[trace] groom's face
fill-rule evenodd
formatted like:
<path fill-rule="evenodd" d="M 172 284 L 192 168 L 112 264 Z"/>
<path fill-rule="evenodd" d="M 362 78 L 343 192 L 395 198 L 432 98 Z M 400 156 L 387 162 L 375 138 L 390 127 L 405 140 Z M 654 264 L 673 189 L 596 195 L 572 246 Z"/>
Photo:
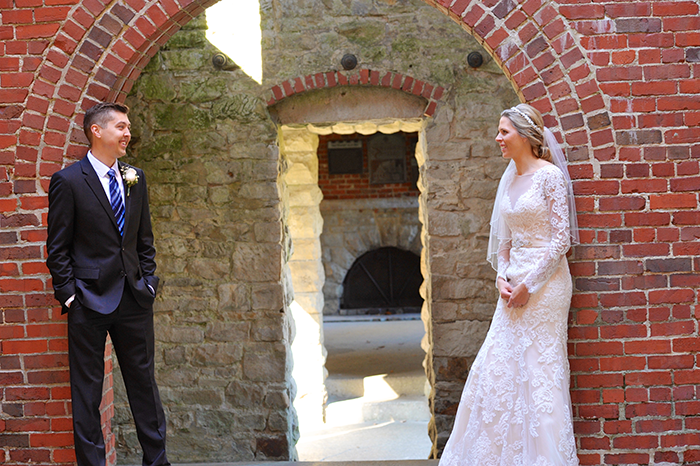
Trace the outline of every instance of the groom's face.
<path fill-rule="evenodd" d="M 97 143 L 103 151 L 107 152 L 113 157 L 118 158 L 124 156 L 131 137 L 130 129 L 131 125 L 127 115 L 116 111 L 112 111 L 103 126 L 97 125 L 93 125 L 93 143 Z"/>

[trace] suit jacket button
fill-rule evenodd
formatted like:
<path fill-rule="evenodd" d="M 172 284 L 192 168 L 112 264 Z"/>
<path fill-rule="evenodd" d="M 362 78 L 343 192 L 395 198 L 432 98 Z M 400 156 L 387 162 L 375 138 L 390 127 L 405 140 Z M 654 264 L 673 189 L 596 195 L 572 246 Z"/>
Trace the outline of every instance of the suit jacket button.
<path fill-rule="evenodd" d="M 124 271 L 121 271 L 121 276 L 123 277 L 127 276 L 126 275 Z"/>

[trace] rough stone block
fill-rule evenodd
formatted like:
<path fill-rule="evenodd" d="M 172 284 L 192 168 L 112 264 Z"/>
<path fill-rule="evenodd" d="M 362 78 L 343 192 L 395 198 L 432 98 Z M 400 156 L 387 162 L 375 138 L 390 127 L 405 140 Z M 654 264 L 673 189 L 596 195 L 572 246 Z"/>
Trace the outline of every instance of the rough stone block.
<path fill-rule="evenodd" d="M 196 258 L 188 261 L 187 270 L 190 273 L 196 276 L 206 279 L 215 280 L 224 278 L 230 275 L 230 264 L 229 259 L 225 256 L 221 257 L 218 259 L 208 259 Z"/>
<path fill-rule="evenodd" d="M 266 284 L 264 285 L 254 285 L 252 291 L 252 303 L 253 309 L 274 310 L 278 310 L 282 309 L 284 305 L 283 298 L 283 292 L 282 287 L 277 284 Z"/>
<path fill-rule="evenodd" d="M 241 198 L 248 199 L 256 199 L 267 200 L 278 199 L 278 188 L 276 183 L 272 182 L 258 182 L 254 183 L 246 183 L 242 185 L 238 193 Z"/>
<path fill-rule="evenodd" d="M 304 293 L 317 292 L 322 290 L 324 279 L 324 272 L 322 262 L 313 260 L 303 261 L 295 260 L 288 263 L 292 274 L 292 281 L 295 292 L 302 292 Z"/>
<path fill-rule="evenodd" d="M 182 344 L 195 343 L 201 343 L 204 339 L 204 333 L 202 329 L 190 327 L 178 327 L 158 325 L 154 332 L 158 337 L 159 341 Z"/>
<path fill-rule="evenodd" d="M 180 388 L 172 390 L 168 398 L 162 401 L 167 405 L 174 405 L 189 406 L 198 405 L 206 407 L 219 407 L 223 402 L 223 395 L 219 390 L 215 390 L 200 388 Z"/>
<path fill-rule="evenodd" d="M 284 179 L 288 186 L 298 185 L 299 186 L 317 186 L 318 180 L 318 170 L 317 163 L 314 171 L 308 164 L 296 162 L 292 164 L 285 174 Z M 313 158 L 317 160 L 316 154 L 313 152 Z"/>
<path fill-rule="evenodd" d="M 256 441 L 256 460 L 280 458 L 284 458 L 288 457 L 289 451 L 289 441 L 285 435 L 273 436 L 275 437 L 267 436 L 258 437 Z"/>
<path fill-rule="evenodd" d="M 265 397 L 264 388 L 260 384 L 252 383 L 246 383 L 238 381 L 232 381 L 226 388 L 225 394 L 227 402 L 236 407 L 248 408 L 261 405 Z"/>
<path fill-rule="evenodd" d="M 322 251 L 321 244 L 318 238 L 293 238 L 293 253 L 290 260 L 321 260 Z"/>
<path fill-rule="evenodd" d="M 177 346 L 177 347 L 165 349 L 164 352 L 164 363 L 167 365 L 177 365 L 185 363 L 187 361 L 186 350 L 183 346 Z"/>
<path fill-rule="evenodd" d="M 218 297 L 218 306 L 219 310 L 246 310 L 250 309 L 250 296 L 247 285 L 236 283 L 221 284 L 217 287 Z M 243 278 L 244 276 L 239 277 Z"/>
<path fill-rule="evenodd" d="M 246 351 L 243 360 L 243 372 L 246 380 L 261 382 L 284 382 L 286 373 L 286 357 L 285 352 L 279 353 L 273 352 L 259 353 Z"/>
<path fill-rule="evenodd" d="M 280 279 L 281 265 L 281 249 L 280 245 L 276 244 L 237 243 L 232 257 L 233 265 L 233 276 L 248 280 L 253 282 L 270 281 L 277 281 Z"/>
<path fill-rule="evenodd" d="M 279 222 L 266 222 L 262 223 L 256 223 L 253 227 L 256 242 L 269 243 L 280 243 L 282 240 L 282 230 Z"/>
<path fill-rule="evenodd" d="M 281 318 L 273 319 L 268 318 L 266 319 L 256 319 L 252 325 L 251 336 L 254 341 L 283 341 L 284 337 L 283 322 Z"/>
<path fill-rule="evenodd" d="M 302 238 L 311 239 L 320 237 L 323 227 L 323 219 L 319 214 L 318 207 L 290 207 L 289 225 L 289 229 L 293 238 Z"/>
<path fill-rule="evenodd" d="M 238 322 L 210 322 L 207 326 L 205 333 L 205 337 L 209 340 L 224 342 L 240 342 L 248 340 L 250 336 L 251 323 L 246 321 L 242 321 Z"/>
<path fill-rule="evenodd" d="M 284 128 L 282 134 L 283 138 L 283 145 L 282 146 L 285 154 L 294 162 L 300 161 L 302 162 L 308 158 L 310 153 L 315 156 L 318 145 L 318 135 L 312 133 L 303 129 L 298 129 Z"/>
<path fill-rule="evenodd" d="M 289 422 L 286 416 L 280 413 L 272 413 L 269 417 L 267 421 L 267 429 L 272 432 L 281 432 L 286 433 L 289 428 Z"/>
<path fill-rule="evenodd" d="M 295 291 L 294 300 L 299 305 L 311 316 L 318 320 L 318 314 L 321 314 L 322 310 L 324 307 L 324 294 L 320 292 L 304 293 Z"/>
<path fill-rule="evenodd" d="M 318 185 L 288 185 L 287 189 L 289 196 L 289 206 L 294 207 L 314 207 L 319 205 L 323 199 L 323 195 Z M 309 209 L 308 212 L 313 217 L 318 217 L 321 222 L 320 213 L 314 212 L 314 209 Z M 296 208 L 291 211 L 294 212 Z M 317 212 L 318 208 L 315 209 Z"/>
<path fill-rule="evenodd" d="M 229 366 L 240 361 L 243 353 L 242 344 L 226 344 L 219 343 L 215 344 L 204 344 L 200 345 L 195 349 L 192 362 L 194 365 L 207 366 Z"/>
<path fill-rule="evenodd" d="M 454 357 L 471 357 L 475 356 L 482 344 L 488 330 L 490 322 L 475 321 L 458 321 L 451 323 L 434 323 L 433 328 L 433 353 L 435 357 L 445 356 Z"/>

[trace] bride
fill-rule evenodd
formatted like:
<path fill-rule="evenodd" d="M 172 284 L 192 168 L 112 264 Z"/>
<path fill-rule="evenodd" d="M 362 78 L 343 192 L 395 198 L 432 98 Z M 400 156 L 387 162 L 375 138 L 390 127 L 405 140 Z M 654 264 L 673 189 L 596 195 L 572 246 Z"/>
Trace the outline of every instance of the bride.
<path fill-rule="evenodd" d="M 569 390 L 569 367 L 567 357 L 567 324 L 572 292 L 571 277 L 565 255 L 571 244 L 577 244 L 578 238 L 573 193 L 564 158 L 554 136 L 544 126 L 541 114 L 529 105 L 521 104 L 502 112 L 496 139 L 504 157 L 511 160 L 500 182 L 492 216 L 488 260 L 497 271 L 497 285 L 500 295 L 488 334 L 471 368 L 456 416 L 453 430 L 442 455 L 439 466 L 541 466 L 578 465 Z"/>

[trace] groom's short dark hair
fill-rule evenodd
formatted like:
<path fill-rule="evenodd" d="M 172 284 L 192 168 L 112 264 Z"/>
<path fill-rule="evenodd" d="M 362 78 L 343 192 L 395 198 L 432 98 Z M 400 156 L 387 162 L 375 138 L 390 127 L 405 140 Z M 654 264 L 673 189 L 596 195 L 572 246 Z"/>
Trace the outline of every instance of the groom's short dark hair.
<path fill-rule="evenodd" d="M 126 105 L 108 102 L 101 102 L 88 109 L 85 114 L 83 124 L 84 132 L 89 142 L 92 143 L 92 135 L 90 127 L 94 124 L 96 124 L 101 127 L 105 127 L 109 120 L 108 119 L 111 112 L 116 111 L 124 114 L 128 114 L 129 109 Z"/>

